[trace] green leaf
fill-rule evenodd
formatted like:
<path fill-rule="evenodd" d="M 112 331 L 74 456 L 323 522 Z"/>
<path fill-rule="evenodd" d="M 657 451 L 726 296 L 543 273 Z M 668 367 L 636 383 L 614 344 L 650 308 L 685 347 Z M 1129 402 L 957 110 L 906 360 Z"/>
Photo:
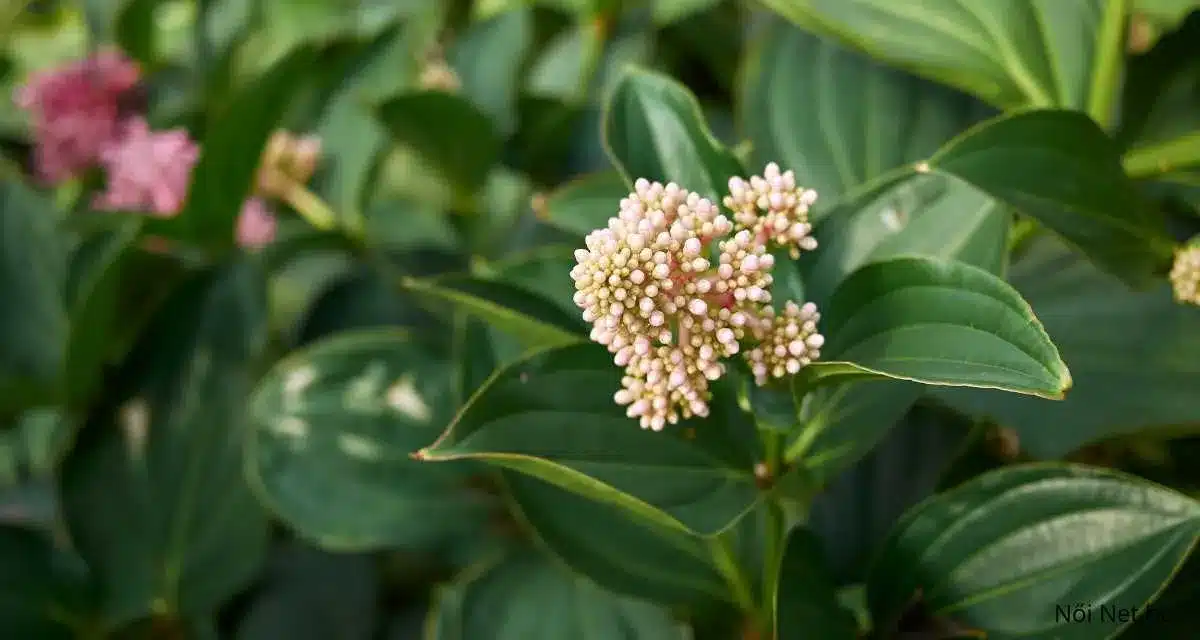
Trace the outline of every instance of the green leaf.
<path fill-rule="evenodd" d="M 832 36 L 880 60 L 974 94 L 1001 109 L 1024 106 L 1080 108 L 1088 103 L 1090 78 L 1099 53 L 1096 46 L 1105 1 L 1087 0 L 1066 3 L 1055 0 L 1008 0 L 983 4 L 962 0 L 931 0 L 921 3 L 892 4 L 877 0 L 765 0 L 766 5 L 800 26 Z"/>
<path fill-rule="evenodd" d="M 1176 303 L 1166 282 L 1147 292 L 1130 291 L 1050 237 L 1035 242 L 1013 268 L 1009 279 L 1028 301 L 1070 366 L 1074 384 L 1065 401 L 1053 404 L 999 393 L 961 390 L 938 390 L 938 395 L 960 409 L 992 418 L 1018 431 L 1023 450 L 1038 458 L 1057 458 L 1091 442 L 1148 429 L 1200 423 L 1200 408 L 1194 400 L 1200 377 L 1200 309 Z"/>
<path fill-rule="evenodd" d="M 1102 620 L 1100 608 L 1144 610 L 1176 572 L 1200 535 L 1200 504 L 1169 489 L 1118 472 L 1072 465 L 1047 464 L 1012 467 L 992 472 L 923 503 L 905 515 L 877 557 L 868 581 L 868 599 L 878 628 L 889 628 L 918 592 L 921 605 L 931 614 L 980 631 L 990 638 L 1090 638 L 1115 636 L 1124 624 Z M 1079 604 L 1094 611 L 1092 622 L 1073 622 L 1061 614 Z"/>
<path fill-rule="evenodd" d="M 565 638 L 587 638 L 591 640 L 683 640 L 687 637 L 681 626 L 674 622 L 667 611 L 644 602 L 611 594 L 585 579 L 572 575 L 542 556 L 527 552 L 515 555 L 455 588 L 456 594 L 441 603 L 448 606 L 444 614 L 440 607 L 431 612 L 431 618 L 438 621 L 429 637 L 435 640 L 561 640 Z"/>
<path fill-rule="evenodd" d="M 708 10 L 719 4 L 721 0 L 653 0 L 651 7 L 651 14 L 656 24 L 664 26 L 687 18 L 697 13 Z"/>
<path fill-rule="evenodd" d="M 613 505 L 591 500 L 533 477 L 513 472 L 505 472 L 505 483 L 520 515 L 547 549 L 573 569 L 615 592 L 669 605 L 710 605 L 723 600 L 735 605 L 722 575 L 714 563 L 706 540 L 696 535 L 663 526 Z"/>
<path fill-rule="evenodd" d="M 756 168 L 773 161 L 796 172 L 797 182 L 818 192 L 814 213 L 824 213 L 841 198 L 888 171 L 930 156 L 942 144 L 983 116 L 983 104 L 947 88 L 891 68 L 771 17 L 750 47 L 739 90 L 740 124 L 753 144 L 752 157 Z M 825 236 L 821 238 L 823 244 L 834 238 Z"/>
<path fill-rule="evenodd" d="M 742 175 L 743 171 L 736 157 L 716 140 L 705 122 L 698 102 L 688 89 L 668 76 L 630 66 L 617 82 L 606 103 L 602 135 L 609 158 L 629 185 L 639 178 L 665 183 L 673 182 L 719 205 L 730 177 Z"/>
<path fill-rule="evenodd" d="M 1194 0 L 1131 0 L 1131 10 L 1147 27 L 1146 39 L 1142 45 L 1147 49 L 1153 46 L 1161 35 L 1175 29 L 1194 11 L 1200 8 L 1200 1 Z"/>
<path fill-rule="evenodd" d="M 826 640 L 852 640 L 858 637 L 856 620 L 852 614 L 839 605 L 836 586 L 825 565 L 824 553 L 819 540 L 806 528 L 796 528 L 788 535 L 777 578 L 777 592 L 773 594 L 775 617 L 774 625 L 776 640 L 799 640 L 803 639 Z"/>
<path fill-rule="evenodd" d="M 581 177 L 558 188 L 545 200 L 543 220 L 556 227 L 584 237 L 592 231 L 606 227 L 609 219 L 616 216 L 621 198 L 629 197 L 630 188 L 617 172 L 602 172 Z"/>
<path fill-rule="evenodd" d="M 482 188 L 493 165 L 499 159 L 500 141 L 488 117 L 463 98 L 440 92 L 428 91 L 404 94 L 388 100 L 377 110 L 395 143 L 411 149 L 449 183 L 459 197 L 469 197 Z"/>
<path fill-rule="evenodd" d="M 63 281 L 66 270 L 64 247 L 54 228 L 55 213 L 51 205 L 26 186 L 12 179 L 0 180 L 0 299 L 3 305 L 0 309 L 0 414 L 53 399 L 61 369 L 63 348 L 68 332 L 68 322 L 63 300 Z"/>
<path fill-rule="evenodd" d="M 991 388 L 1057 399 L 1071 386 L 1071 376 L 1052 342 L 1020 295 L 1000 279 L 981 269 L 960 262 L 920 257 L 904 257 L 875 262 L 860 269 L 842 283 L 823 312 L 822 330 L 827 338 L 821 361 L 807 367 L 802 375 L 814 383 L 872 372 L 882 376 L 931 384 Z"/>
<path fill-rule="evenodd" d="M 160 224 L 164 234 L 188 239 L 215 246 L 232 246 L 235 224 L 245 199 L 251 194 L 261 154 L 270 135 L 279 124 L 286 110 L 309 74 L 316 58 L 316 50 L 303 45 L 264 72 L 262 76 L 236 92 L 229 103 L 217 116 L 202 143 L 199 161 L 193 171 L 187 201 L 179 215 Z"/>
<path fill-rule="evenodd" d="M 533 15 L 530 7 L 520 7 L 503 13 L 484 21 L 473 24 L 456 39 L 449 58 L 461 82 L 463 94 L 492 119 L 497 131 L 506 135 L 512 132 L 516 125 L 515 108 L 520 69 L 533 37 Z"/>
<path fill-rule="evenodd" d="M 375 637 L 379 614 L 377 602 L 381 596 L 378 564 L 373 556 L 365 554 L 330 554 L 292 543 L 278 549 L 268 568 L 262 589 L 238 627 L 236 640 L 327 640 L 331 638 L 342 640 L 370 640 Z"/>
<path fill-rule="evenodd" d="M 918 169 L 953 175 L 1030 216 L 1056 232 L 1106 270 L 1134 285 L 1156 282 L 1163 267 L 1169 263 L 1173 244 L 1163 225 L 1124 174 L 1116 144 L 1090 119 L 1081 113 L 1069 111 L 1037 110 L 1005 115 L 979 125 L 947 144 Z"/>
<path fill-rule="evenodd" d="M 243 416 L 251 369 L 265 341 L 265 296 L 261 274 L 248 262 L 238 262 L 200 273 L 174 291 L 117 373 L 116 392 L 90 416 L 60 471 L 63 505 L 71 539 L 103 590 L 105 619 L 115 625 L 155 613 L 172 616 L 207 615 L 255 577 L 268 539 L 267 520 L 242 479 Z"/>
<path fill-rule="evenodd" d="M 0 603 L 0 627 L 8 637 L 44 640 L 68 640 L 80 637 L 87 627 L 92 605 L 85 574 L 86 569 L 77 560 L 54 546 L 48 533 L 18 526 L 2 525 L 0 529 L 0 590 L 5 594 Z"/>
<path fill-rule="evenodd" d="M 410 459 L 409 454 L 437 438 L 439 429 L 453 415 L 451 366 L 403 332 L 376 330 L 342 334 L 294 353 L 274 366 L 258 384 L 249 407 L 253 428 L 249 433 L 246 452 L 248 477 L 263 503 L 305 538 L 329 549 L 356 550 L 386 547 L 428 548 L 449 536 L 462 535 L 481 527 L 490 505 L 464 491 L 465 475 L 461 466 L 422 465 Z"/>
<path fill-rule="evenodd" d="M 434 461 L 478 459 L 539 478 L 563 488 L 632 511 L 663 526 L 709 534 L 721 531 L 751 508 L 758 498 L 752 471 L 757 455 L 745 447 L 754 440 L 753 426 L 726 389 L 716 389 L 711 418 L 689 422 L 658 433 L 641 429 L 612 399 L 623 375 L 603 346 L 587 343 L 541 351 L 498 372 L 464 409 L 438 441 L 417 453 L 420 459 Z"/>
<path fill-rule="evenodd" d="M 491 326 L 511 335 L 528 348 L 557 346 L 578 342 L 586 337 L 587 329 L 580 316 L 570 315 L 559 306 L 523 288 L 491 279 L 483 279 L 466 276 L 448 276 L 429 280 L 407 279 L 404 284 L 410 291 L 446 301 L 484 321 Z"/>

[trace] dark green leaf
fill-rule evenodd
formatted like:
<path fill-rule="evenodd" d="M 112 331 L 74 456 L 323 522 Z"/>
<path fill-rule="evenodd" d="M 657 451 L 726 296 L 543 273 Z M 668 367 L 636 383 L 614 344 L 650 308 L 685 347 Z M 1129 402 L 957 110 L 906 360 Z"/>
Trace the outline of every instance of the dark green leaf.
<path fill-rule="evenodd" d="M 449 57 L 462 85 L 462 93 L 491 118 L 497 130 L 506 136 L 516 125 L 515 103 L 519 80 L 518 74 L 533 36 L 532 10 L 527 7 L 519 7 L 502 13 L 485 21 L 473 24 L 457 38 Z"/>
<path fill-rule="evenodd" d="M 856 620 L 852 614 L 840 606 L 834 581 L 829 575 L 820 541 L 806 528 L 793 529 L 788 537 L 779 568 L 777 591 L 774 595 L 775 625 L 776 640 L 853 640 L 858 637 Z"/>
<path fill-rule="evenodd" d="M 460 198 L 472 195 L 482 188 L 490 170 L 498 158 L 501 143 L 488 117 L 463 98 L 444 93 L 430 91 L 404 94 L 389 100 L 380 107 L 379 113 L 394 142 L 412 150 L 455 189 Z"/>
<path fill-rule="evenodd" d="M 1056 232 L 1106 270 L 1134 285 L 1156 282 L 1164 266 L 1169 263 L 1173 244 L 1163 225 L 1124 174 L 1117 145 L 1086 115 L 1072 111 L 1036 110 L 1006 115 L 987 121 L 956 138 L 917 168 L 952 175 L 1029 215 Z"/>
<path fill-rule="evenodd" d="M 422 465 L 410 459 L 409 454 L 437 438 L 439 428 L 453 416 L 451 367 L 403 332 L 383 330 L 343 334 L 297 352 L 280 362 L 261 380 L 253 396 L 250 413 L 254 426 L 247 445 L 248 474 L 265 504 L 304 537 L 332 550 L 365 549 L 393 546 L 422 549 L 438 543 L 447 536 L 465 534 L 479 527 L 489 505 L 465 493 L 462 467 Z"/>
<path fill-rule="evenodd" d="M 17 526 L 3 525 L 0 529 L 0 591 L 5 595 L 0 601 L 0 628 L 7 637 L 43 640 L 69 640 L 78 637 L 88 629 L 91 603 L 83 567 L 77 560 L 54 546 L 47 533 Z"/>
<path fill-rule="evenodd" d="M 644 602 L 614 595 L 586 580 L 570 574 L 544 557 L 530 553 L 523 553 L 507 559 L 455 588 L 458 593 L 442 600 L 439 608 L 431 612 L 434 633 L 429 636 L 436 640 L 559 640 L 566 638 L 588 638 L 592 640 L 682 640 L 686 637 L 682 628 L 672 620 L 667 611 Z"/>
<path fill-rule="evenodd" d="M 545 201 L 544 218 L 546 222 L 564 230 L 583 236 L 595 230 L 605 228 L 609 220 L 617 214 L 620 201 L 631 193 L 629 187 L 617 172 L 604 172 L 581 177 L 553 191 Z"/>
<path fill-rule="evenodd" d="M 243 417 L 251 370 L 265 340 L 263 276 L 246 261 L 201 273 L 177 289 L 164 304 L 119 371 L 113 396 L 93 412 L 61 469 L 62 500 L 71 538 L 103 589 L 105 617 L 114 625 L 154 613 L 185 616 L 209 613 L 255 576 L 268 538 L 266 517 L 245 485 L 242 473 Z"/>
<path fill-rule="evenodd" d="M 629 184 L 640 178 L 664 183 L 673 182 L 708 199 L 716 205 L 720 203 L 730 177 L 742 175 L 743 171 L 736 157 L 716 140 L 705 122 L 699 104 L 688 89 L 668 76 L 630 66 L 617 83 L 607 102 L 602 135 L 611 161 Z"/>
<path fill-rule="evenodd" d="M 612 399 L 623 375 L 603 346 L 588 343 L 541 351 L 497 373 L 437 442 L 417 454 L 427 460 L 478 459 L 534 476 L 568 490 L 633 511 L 666 527 L 689 529 L 705 535 L 720 531 L 751 508 L 758 498 L 752 470 L 757 456 L 745 447 L 754 440 L 753 425 L 737 408 L 734 399 L 722 390 L 715 400 L 711 419 L 686 422 L 660 433 L 641 429 Z"/>
<path fill-rule="evenodd" d="M 1110 437 L 1155 427 L 1170 427 L 1200 422 L 1200 408 L 1194 400 L 1200 379 L 1200 309 L 1176 303 L 1166 282 L 1148 292 L 1132 292 L 1050 237 L 1034 243 L 1015 265 L 1009 278 L 1026 298 L 1071 367 L 1074 386 L 1063 403 L 1049 403 L 997 393 L 962 390 L 938 390 L 938 395 L 965 411 L 989 416 L 1019 432 L 1022 449 L 1037 458 L 1061 457 L 1085 444 Z"/>
<path fill-rule="evenodd" d="M 919 592 L 920 606 L 933 615 L 982 632 L 989 638 L 1080 638 L 1113 637 L 1127 621 L 1105 621 L 1100 610 L 1144 609 L 1176 572 L 1200 534 L 1200 504 L 1168 489 L 1122 473 L 1078 466 L 1045 464 L 1012 467 L 992 472 L 923 503 L 905 515 L 877 558 L 868 581 L 868 598 L 877 626 L 888 629 Z M 1075 622 L 1061 614 L 1079 605 L 1092 611 L 1092 621 Z"/>

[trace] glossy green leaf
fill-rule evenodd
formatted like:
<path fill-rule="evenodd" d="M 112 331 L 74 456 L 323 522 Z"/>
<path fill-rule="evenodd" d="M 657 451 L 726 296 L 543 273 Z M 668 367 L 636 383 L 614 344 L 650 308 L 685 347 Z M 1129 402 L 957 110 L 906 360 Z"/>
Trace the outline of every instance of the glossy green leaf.
<path fill-rule="evenodd" d="M 926 158 L 942 144 L 983 116 L 983 104 L 947 88 L 891 68 L 779 20 L 769 18 L 749 50 L 739 89 L 741 127 L 753 143 L 752 154 L 755 172 L 770 161 L 796 172 L 797 182 L 819 193 L 813 213 L 824 213 L 844 195 L 889 170 Z M 834 237 L 822 235 L 822 249 Z"/>
<path fill-rule="evenodd" d="M 541 543 L 574 570 L 613 591 L 668 605 L 707 605 L 724 600 L 732 601 L 727 584 L 713 561 L 708 541 L 696 535 L 663 526 L 613 505 L 591 500 L 533 477 L 514 472 L 505 472 L 505 483 L 522 518 L 532 529 Z"/>
<path fill-rule="evenodd" d="M 430 616 L 439 623 L 431 625 L 435 632 L 429 636 L 436 640 L 560 640 L 564 638 L 587 638 L 591 640 L 685 640 L 685 632 L 667 611 L 647 603 L 609 593 L 585 579 L 575 576 L 539 554 L 524 552 L 511 557 L 455 588 L 456 594 L 443 603 L 450 605 L 444 614 L 436 608 Z"/>
<path fill-rule="evenodd" d="M 917 169 L 950 174 L 1029 215 L 1056 232 L 1106 270 L 1135 285 L 1156 281 L 1158 272 L 1170 261 L 1172 243 L 1163 225 L 1124 174 L 1116 145 L 1088 116 L 1073 111 L 1037 110 L 1006 115 L 983 123 L 950 142 Z"/>
<path fill-rule="evenodd" d="M 1049 464 L 1012 467 L 993 472 L 928 500 L 905 515 L 877 557 L 868 582 L 868 599 L 877 625 L 887 629 L 916 594 L 928 612 L 985 634 L 989 638 L 1053 638 L 1065 640 L 1114 636 L 1125 624 L 1101 619 L 1100 607 L 1145 609 L 1182 564 L 1200 534 L 1200 503 L 1168 489 L 1119 472 L 1078 466 Z M 1076 623 L 1061 614 L 1079 604 L 1092 610 L 1093 620 Z"/>
<path fill-rule="evenodd" d="M 489 117 L 462 97 L 434 91 L 401 94 L 387 101 L 379 109 L 379 115 L 395 143 L 411 149 L 454 189 L 460 197 L 471 196 L 483 187 L 489 172 L 499 155 L 500 141 Z"/>
<path fill-rule="evenodd" d="M 398 331 L 373 330 L 342 334 L 298 351 L 278 363 L 258 384 L 249 409 L 253 425 L 247 444 L 247 468 L 250 480 L 263 503 L 303 537 L 327 548 L 342 550 L 398 547 L 424 549 L 448 536 L 464 534 L 480 527 L 489 505 L 464 491 L 465 476 L 461 466 L 422 465 L 410 459 L 408 454 L 433 441 L 453 412 L 450 366 L 406 334 Z"/>
<path fill-rule="evenodd" d="M 443 300 L 477 317 L 493 327 L 511 335 L 528 348 L 557 346 L 580 341 L 586 337 L 587 329 L 580 316 L 569 315 L 561 307 L 526 289 L 495 280 L 461 276 L 450 276 L 429 280 L 406 279 L 405 286 L 413 292 Z"/>
<path fill-rule="evenodd" d="M 7 637 L 46 640 L 69 640 L 78 637 L 93 625 L 90 621 L 92 601 L 86 580 L 85 569 L 77 560 L 55 546 L 47 533 L 19 526 L 1 525 L 0 530 L 0 591 L 5 595 L 0 601 L 0 628 Z"/>
<path fill-rule="evenodd" d="M 617 172 L 604 172 L 581 177 L 558 188 L 549 195 L 544 204 L 544 220 L 550 224 L 567 231 L 583 236 L 595 230 L 605 228 L 610 218 L 615 217 L 619 209 L 620 200 L 630 194 L 629 187 Z"/>
<path fill-rule="evenodd" d="M 0 302 L 0 414 L 53 398 L 61 367 L 63 350 L 68 331 L 68 322 L 62 292 L 66 265 L 64 248 L 54 229 L 55 213 L 50 204 L 17 180 L 0 179 Z"/>
<path fill-rule="evenodd" d="M 568 490 L 633 511 L 664 526 L 707 534 L 719 532 L 751 508 L 758 498 L 753 476 L 756 454 L 745 447 L 754 440 L 753 425 L 724 390 L 715 398 L 712 417 L 680 424 L 664 432 L 645 431 L 612 400 L 623 374 L 602 346 L 588 343 L 541 351 L 498 372 L 470 402 L 437 442 L 417 453 L 421 459 L 433 461 L 477 459 L 534 476 Z"/>
<path fill-rule="evenodd" d="M 1035 242 L 1013 268 L 1009 279 L 1026 298 L 1071 367 L 1074 385 L 1062 403 L 1049 403 L 992 392 L 938 389 L 938 396 L 969 413 L 988 416 L 1018 431 L 1023 451 L 1040 458 L 1061 457 L 1087 443 L 1157 427 L 1165 428 L 1200 423 L 1200 409 L 1195 400 L 1200 378 L 1200 309 L 1176 303 L 1166 282 L 1147 292 L 1127 291 L 1116 278 L 1108 276 L 1050 237 Z"/>
<path fill-rule="evenodd" d="M 104 594 L 103 613 L 110 623 L 126 622 L 154 613 L 183 616 L 209 613 L 255 577 L 267 542 L 267 518 L 246 486 L 242 472 L 243 418 L 251 371 L 265 339 L 263 276 L 248 262 L 238 262 L 198 274 L 172 292 L 117 373 L 118 391 L 91 414 L 60 470 L 63 506 L 71 540 L 92 571 Z"/>
<path fill-rule="evenodd" d="M 611 161 L 629 184 L 640 178 L 664 183 L 673 182 L 710 200 L 715 204 L 720 203 L 730 177 L 742 175 L 743 171 L 736 157 L 713 137 L 696 99 L 687 88 L 669 77 L 631 66 L 618 80 L 606 103 L 602 135 Z"/>
<path fill-rule="evenodd" d="M 251 193 L 261 154 L 271 133 L 278 127 L 292 99 L 303 85 L 317 56 L 314 49 L 303 45 L 264 72 L 262 76 L 239 90 L 216 118 L 202 142 L 200 157 L 193 171 L 187 201 L 179 215 L 162 223 L 161 228 L 165 234 L 218 246 L 231 246 L 234 241 L 235 224 L 245 199 Z"/>
<path fill-rule="evenodd" d="M 1089 85 L 1098 52 L 1096 44 L 1104 6 L 1103 0 L 1060 2 L 1056 0 L 1009 0 L 980 4 L 964 0 L 929 0 L 925 2 L 900 4 L 871 0 L 766 0 L 765 4 L 801 26 L 826 33 L 881 60 L 977 95 L 997 107 L 1044 106 L 1083 107 L 1089 98 Z"/>
<path fill-rule="evenodd" d="M 503 134 L 509 134 L 516 125 L 515 103 L 519 84 L 519 72 L 533 36 L 532 10 L 528 7 L 521 7 L 502 13 L 485 21 L 473 24 L 457 38 L 448 56 L 462 85 L 461 92 L 491 118 L 497 130 Z"/>
<path fill-rule="evenodd" d="M 1026 302 L 1005 282 L 982 269 L 959 262 L 920 257 L 901 257 L 872 263 L 856 271 L 842 283 L 823 312 L 822 330 L 826 337 L 821 363 L 812 365 L 817 379 L 823 369 L 836 368 L 835 375 L 854 377 L 862 372 L 847 371 L 843 361 L 886 377 L 940 385 L 995 388 L 1049 398 L 1061 398 L 1072 382 L 1067 367 Z"/>
<path fill-rule="evenodd" d="M 806 528 L 796 528 L 788 536 L 776 579 L 777 591 L 773 594 L 775 617 L 775 637 L 779 640 L 853 640 L 858 637 L 856 620 L 852 614 L 840 606 L 837 597 L 836 585 L 828 571 L 820 541 Z"/>

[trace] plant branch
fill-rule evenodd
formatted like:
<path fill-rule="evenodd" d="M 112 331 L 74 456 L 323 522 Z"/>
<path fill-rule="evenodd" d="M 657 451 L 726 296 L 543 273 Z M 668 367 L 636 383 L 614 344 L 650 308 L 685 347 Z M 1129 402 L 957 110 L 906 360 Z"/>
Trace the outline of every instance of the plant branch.
<path fill-rule="evenodd" d="M 1200 165 L 1200 129 L 1183 135 L 1168 141 L 1130 150 L 1124 155 L 1123 164 L 1128 175 L 1135 179 L 1153 178 L 1185 168 Z"/>

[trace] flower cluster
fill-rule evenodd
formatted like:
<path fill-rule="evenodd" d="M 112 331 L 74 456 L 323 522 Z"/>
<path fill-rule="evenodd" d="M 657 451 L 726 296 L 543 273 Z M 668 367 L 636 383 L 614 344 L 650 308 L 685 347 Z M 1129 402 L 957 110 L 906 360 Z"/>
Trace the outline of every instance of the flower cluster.
<path fill-rule="evenodd" d="M 634 192 L 620 201 L 619 212 L 606 226 L 587 235 L 586 248 L 575 251 L 577 263 L 570 273 L 577 286 L 574 301 L 593 328 L 590 337 L 614 353 L 614 362 L 625 369 L 622 386 L 614 398 L 644 428 L 659 430 L 682 419 L 709 415 L 710 383 L 725 374 L 723 359 L 742 353 L 759 384 L 797 371 L 817 358 L 824 339 L 817 331 L 818 314 L 815 305 L 787 302 L 778 313 L 772 303 L 773 246 L 785 247 L 795 255 L 816 248 L 806 214 L 816 194 L 796 187 L 793 172 L 783 172 L 772 162 L 761 176 L 729 180 L 730 195 L 723 201 L 734 214 L 733 221 L 723 215 L 716 204 L 677 185 L 637 180 Z"/>
<path fill-rule="evenodd" d="M 36 142 L 35 159 L 37 174 L 51 185 L 77 176 L 81 172 L 97 165 L 105 170 L 106 188 L 93 199 L 94 207 L 108 211 L 140 211 L 159 217 L 171 217 L 181 212 L 188 195 L 192 173 L 200 155 L 198 146 L 184 128 L 154 132 L 142 115 L 128 109 L 128 97 L 140 81 L 137 65 L 117 51 L 106 50 L 84 61 L 34 75 L 16 94 L 16 103 L 31 114 Z M 241 247 L 258 248 L 273 241 L 277 222 L 264 197 L 285 199 L 294 186 L 306 183 L 313 175 L 320 152 L 320 141 L 312 137 L 296 138 L 286 132 L 278 132 L 270 139 L 256 180 L 256 196 L 244 201 L 237 223 L 236 238 Z"/>
<path fill-rule="evenodd" d="M 1193 242 L 1177 251 L 1169 277 L 1173 287 L 1175 297 L 1179 302 L 1200 305 L 1200 242 Z"/>

